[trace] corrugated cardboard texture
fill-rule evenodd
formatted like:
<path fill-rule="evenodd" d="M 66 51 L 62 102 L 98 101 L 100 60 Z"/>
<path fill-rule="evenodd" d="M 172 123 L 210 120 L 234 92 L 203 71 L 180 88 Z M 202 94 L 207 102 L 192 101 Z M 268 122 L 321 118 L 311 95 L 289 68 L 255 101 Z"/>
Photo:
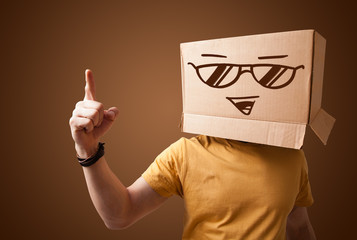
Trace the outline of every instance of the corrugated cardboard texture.
<path fill-rule="evenodd" d="M 182 131 L 190 133 L 201 134 L 291 148 L 302 148 L 306 127 L 310 120 L 315 118 L 321 106 L 323 72 L 326 41 L 317 33 L 313 30 L 287 32 L 257 35 L 201 41 L 181 44 L 181 60 L 183 103 L 183 110 Z M 322 131 L 329 131 L 325 128 L 320 128 L 320 135 L 327 136 Z"/>
<path fill-rule="evenodd" d="M 184 114 L 183 117 L 183 131 L 186 132 L 198 134 L 210 135 L 223 138 L 234 139 L 244 139 L 244 141 L 277 146 L 299 149 L 302 145 L 304 139 L 306 124 L 293 124 L 274 122 L 240 119 L 218 117 L 206 116 L 202 115 Z"/>
<path fill-rule="evenodd" d="M 324 66 L 325 58 L 326 40 L 319 34 L 315 31 L 313 36 L 314 40 L 313 62 L 312 77 L 312 90 L 311 101 L 310 120 L 313 120 L 315 118 L 321 107 L 322 96 L 323 82 Z"/>
<path fill-rule="evenodd" d="M 326 145 L 327 143 L 328 138 L 333 127 L 335 122 L 335 119 L 322 109 L 320 109 L 316 116 L 312 121 L 310 124 L 310 125 L 312 129 L 322 142 Z"/>

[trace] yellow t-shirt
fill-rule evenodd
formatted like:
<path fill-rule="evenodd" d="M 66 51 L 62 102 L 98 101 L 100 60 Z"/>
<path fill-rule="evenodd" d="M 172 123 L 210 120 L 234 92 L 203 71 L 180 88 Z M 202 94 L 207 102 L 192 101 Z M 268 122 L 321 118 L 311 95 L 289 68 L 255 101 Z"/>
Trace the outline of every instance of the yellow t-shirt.
<path fill-rule="evenodd" d="M 286 239 L 286 219 L 294 206 L 309 206 L 313 203 L 307 171 L 307 165 L 303 151 L 224 139 L 205 136 L 198 136 L 190 139 L 182 138 L 162 152 L 142 175 L 149 185 L 162 196 L 168 197 L 174 194 L 181 196 L 185 202 L 185 212 L 184 227 L 182 239 Z"/>

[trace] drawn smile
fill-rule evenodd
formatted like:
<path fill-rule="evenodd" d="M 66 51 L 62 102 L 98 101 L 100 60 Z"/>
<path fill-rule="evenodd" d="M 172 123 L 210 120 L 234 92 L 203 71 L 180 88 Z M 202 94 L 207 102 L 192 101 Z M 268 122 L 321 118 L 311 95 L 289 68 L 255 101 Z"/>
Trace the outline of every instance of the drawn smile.
<path fill-rule="evenodd" d="M 250 115 L 251 112 L 255 103 L 255 100 L 251 100 L 254 99 L 259 98 L 259 96 L 249 96 L 245 97 L 226 97 L 237 109 L 245 115 Z"/>

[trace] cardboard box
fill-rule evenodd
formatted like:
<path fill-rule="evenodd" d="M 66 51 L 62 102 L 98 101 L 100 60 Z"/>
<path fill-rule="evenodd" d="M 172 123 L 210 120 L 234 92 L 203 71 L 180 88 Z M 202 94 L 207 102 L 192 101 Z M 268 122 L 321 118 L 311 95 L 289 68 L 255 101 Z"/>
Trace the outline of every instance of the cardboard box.
<path fill-rule="evenodd" d="M 326 40 L 314 30 L 295 31 L 217 39 L 180 44 L 181 52 L 182 86 L 183 96 L 183 110 L 181 124 L 182 131 L 190 133 L 206 135 L 297 149 L 302 147 L 307 124 L 311 127 L 325 145 L 335 120 L 321 108 L 324 63 Z"/>

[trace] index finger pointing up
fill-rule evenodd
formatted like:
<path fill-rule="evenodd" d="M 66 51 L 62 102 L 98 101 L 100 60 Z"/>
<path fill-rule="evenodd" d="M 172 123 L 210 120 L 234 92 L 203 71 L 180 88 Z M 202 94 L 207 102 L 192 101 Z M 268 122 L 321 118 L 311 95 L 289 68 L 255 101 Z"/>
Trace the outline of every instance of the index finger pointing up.
<path fill-rule="evenodd" d="M 86 84 L 85 89 L 85 93 L 84 100 L 95 100 L 95 84 L 93 74 L 91 70 L 87 69 L 86 68 L 85 75 Z"/>

